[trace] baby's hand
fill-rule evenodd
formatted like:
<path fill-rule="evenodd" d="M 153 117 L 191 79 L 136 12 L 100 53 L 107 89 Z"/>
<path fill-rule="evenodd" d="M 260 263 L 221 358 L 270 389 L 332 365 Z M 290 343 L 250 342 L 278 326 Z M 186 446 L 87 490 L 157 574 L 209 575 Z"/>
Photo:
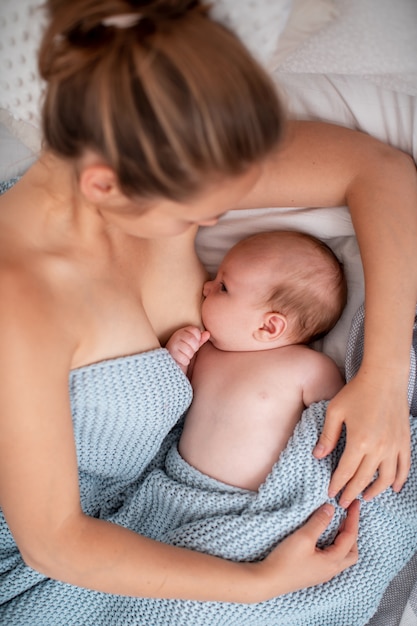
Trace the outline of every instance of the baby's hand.
<path fill-rule="evenodd" d="M 166 347 L 174 359 L 181 368 L 184 373 L 187 374 L 189 364 L 196 353 L 203 344 L 206 343 L 210 336 L 209 331 L 201 331 L 198 327 L 192 326 L 187 326 L 175 332 L 167 342 Z"/>

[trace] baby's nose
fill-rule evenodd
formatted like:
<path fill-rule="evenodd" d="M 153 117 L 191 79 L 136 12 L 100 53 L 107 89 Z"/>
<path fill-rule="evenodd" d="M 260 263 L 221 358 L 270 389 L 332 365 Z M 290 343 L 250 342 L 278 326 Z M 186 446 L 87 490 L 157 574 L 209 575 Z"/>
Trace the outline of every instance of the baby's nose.
<path fill-rule="evenodd" d="M 203 296 L 206 297 L 209 295 L 213 281 L 209 280 L 211 281 L 206 281 L 203 286 Z"/>

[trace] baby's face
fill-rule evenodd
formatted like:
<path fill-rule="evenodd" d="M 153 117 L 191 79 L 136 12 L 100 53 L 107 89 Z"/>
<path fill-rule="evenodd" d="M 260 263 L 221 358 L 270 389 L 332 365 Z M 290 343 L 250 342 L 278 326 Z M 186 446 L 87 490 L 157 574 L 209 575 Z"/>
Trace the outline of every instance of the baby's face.
<path fill-rule="evenodd" d="M 258 349 L 253 333 L 257 328 L 263 324 L 262 318 L 266 308 L 265 304 L 266 282 L 259 270 L 258 266 L 251 264 L 250 259 L 239 252 L 232 250 L 226 256 L 222 263 L 214 280 L 206 282 L 203 289 L 204 300 L 202 306 L 202 317 L 205 328 L 211 332 L 210 340 L 217 348 L 229 351 L 248 351 Z"/>

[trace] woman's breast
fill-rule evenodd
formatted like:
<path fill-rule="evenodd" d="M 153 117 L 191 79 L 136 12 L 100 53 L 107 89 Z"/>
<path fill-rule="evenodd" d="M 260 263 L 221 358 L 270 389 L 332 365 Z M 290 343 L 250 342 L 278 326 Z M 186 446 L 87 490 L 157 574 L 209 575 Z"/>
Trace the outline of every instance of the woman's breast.
<path fill-rule="evenodd" d="M 144 308 L 159 340 L 163 346 L 172 333 L 179 328 L 188 325 L 201 325 L 201 312 L 202 290 L 203 283 L 207 280 L 207 274 L 196 254 L 194 246 L 194 231 L 190 230 L 178 237 L 148 242 L 149 252 L 148 261 L 145 273 L 142 277 L 142 291 Z"/>

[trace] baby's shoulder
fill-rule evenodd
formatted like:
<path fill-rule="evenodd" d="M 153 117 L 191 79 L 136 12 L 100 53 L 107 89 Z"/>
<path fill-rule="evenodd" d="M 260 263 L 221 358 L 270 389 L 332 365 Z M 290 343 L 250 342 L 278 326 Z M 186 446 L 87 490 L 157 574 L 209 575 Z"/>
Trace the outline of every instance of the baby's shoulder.
<path fill-rule="evenodd" d="M 318 363 L 327 358 L 324 354 L 318 352 L 306 345 L 302 344 L 294 344 L 277 348 L 272 351 L 276 353 L 276 359 L 287 363 L 295 365 L 309 363 Z"/>
<path fill-rule="evenodd" d="M 283 365 L 291 376 L 298 372 L 301 373 L 309 373 L 314 372 L 315 376 L 325 375 L 330 372 L 338 371 L 337 365 L 330 357 L 323 353 L 315 350 L 306 345 L 297 344 L 276 349 L 277 356 L 275 360 L 277 368 Z M 275 355 L 271 354 L 273 360 Z"/>

